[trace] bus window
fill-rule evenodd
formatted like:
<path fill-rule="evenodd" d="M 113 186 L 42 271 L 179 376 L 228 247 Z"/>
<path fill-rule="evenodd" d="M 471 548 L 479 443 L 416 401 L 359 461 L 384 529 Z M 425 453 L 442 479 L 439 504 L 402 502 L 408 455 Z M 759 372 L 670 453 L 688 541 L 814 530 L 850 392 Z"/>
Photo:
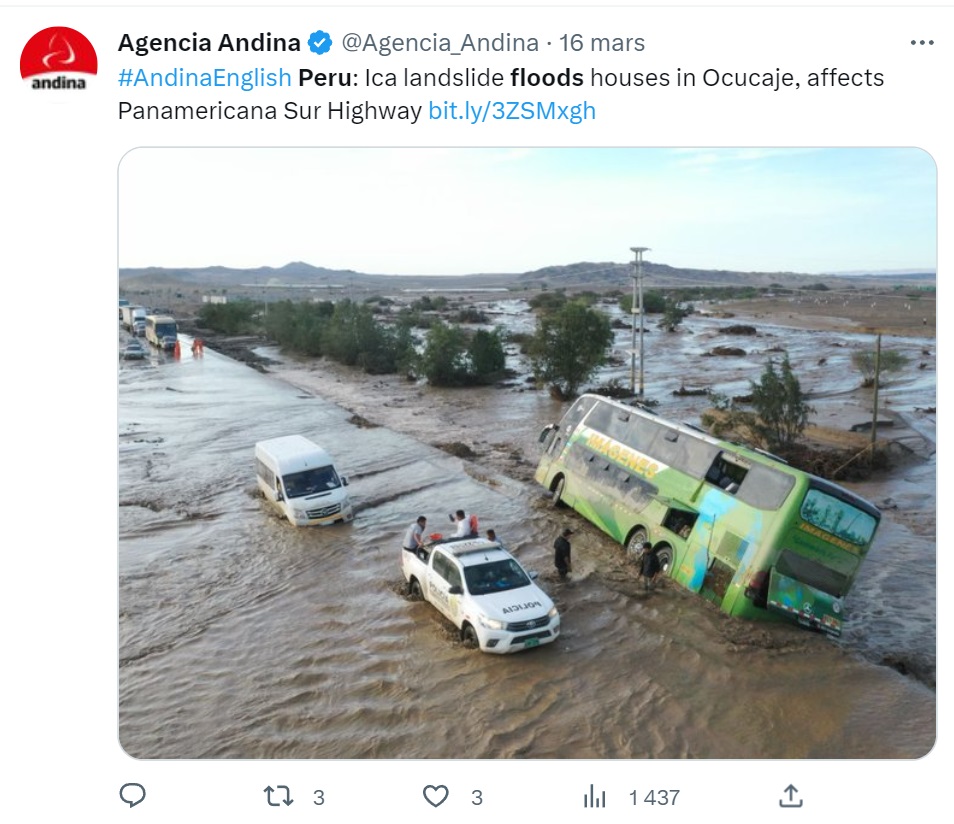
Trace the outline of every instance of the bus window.
<path fill-rule="evenodd" d="M 676 508 L 671 508 L 667 513 L 663 521 L 663 526 L 672 532 L 683 538 L 688 538 L 695 523 L 698 517 L 698 513 L 692 511 Z"/>
<path fill-rule="evenodd" d="M 807 493 L 801 507 L 800 515 L 807 522 L 839 538 L 861 547 L 866 546 L 870 541 L 878 524 L 878 520 L 870 514 L 859 509 L 850 504 L 820 490 L 812 488 Z"/>
<path fill-rule="evenodd" d="M 554 456 L 558 456 L 562 449 L 564 443 L 564 439 L 560 432 L 561 428 L 561 424 L 552 424 L 543 429 L 539 437 L 539 443 L 544 444 L 543 448 L 545 453 Z"/>
<path fill-rule="evenodd" d="M 783 550 L 778 559 L 775 566 L 776 570 L 784 576 L 795 579 L 835 597 L 843 597 L 849 587 L 849 583 L 846 577 L 834 569 L 813 561 L 799 554 L 789 550 Z"/>
<path fill-rule="evenodd" d="M 561 426 L 565 432 L 573 432 L 577 426 L 583 419 L 594 405 L 598 402 L 598 398 L 591 396 L 583 396 L 577 400 L 564 416 L 561 422 Z"/>
<path fill-rule="evenodd" d="M 758 509 L 774 511 L 780 510 L 795 485 L 795 478 L 791 475 L 771 467 L 760 464 L 754 464 L 747 473 L 745 483 L 741 485 L 736 497 L 740 500 Z"/>
<path fill-rule="evenodd" d="M 706 480 L 716 486 L 728 491 L 730 486 L 734 485 L 733 494 L 739 490 L 748 472 L 748 468 L 740 465 L 727 459 L 725 453 L 720 453 L 713 462 L 706 474 Z"/>

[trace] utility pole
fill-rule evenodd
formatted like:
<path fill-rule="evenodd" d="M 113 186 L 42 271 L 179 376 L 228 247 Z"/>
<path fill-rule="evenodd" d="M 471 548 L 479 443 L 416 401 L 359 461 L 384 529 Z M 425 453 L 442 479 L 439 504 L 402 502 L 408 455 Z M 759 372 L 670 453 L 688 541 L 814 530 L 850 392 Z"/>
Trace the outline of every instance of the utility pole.
<path fill-rule="evenodd" d="M 874 384 L 873 415 L 871 431 L 871 441 L 872 457 L 874 454 L 874 450 L 876 446 L 877 436 L 878 413 L 879 397 L 880 369 L 881 341 L 881 334 L 879 333 L 876 340 L 876 346 L 874 368 Z"/>
<path fill-rule="evenodd" d="M 639 360 L 639 378 L 638 397 L 642 400 L 644 393 L 644 378 L 643 359 L 644 351 L 643 338 L 644 330 L 643 307 L 643 289 L 642 256 L 645 251 L 649 251 L 649 247 L 630 247 L 635 256 L 633 263 L 634 270 L 632 275 L 633 285 L 633 290 L 631 310 L 632 341 L 631 354 L 631 393 L 636 396 L 636 370 L 635 366 L 637 346 L 636 312 L 639 311 L 639 336 L 638 340 Z"/>

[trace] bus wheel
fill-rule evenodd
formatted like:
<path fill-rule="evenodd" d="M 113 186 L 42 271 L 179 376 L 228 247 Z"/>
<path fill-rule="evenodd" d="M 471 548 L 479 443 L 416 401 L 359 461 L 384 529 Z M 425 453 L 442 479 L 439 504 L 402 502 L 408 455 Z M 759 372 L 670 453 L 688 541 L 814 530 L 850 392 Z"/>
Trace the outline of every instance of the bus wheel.
<path fill-rule="evenodd" d="M 673 550 L 667 545 L 663 544 L 658 547 L 657 552 L 660 568 L 659 566 L 659 572 L 669 578 L 673 560 Z"/>
<path fill-rule="evenodd" d="M 461 631 L 461 635 L 463 646 L 468 649 L 477 649 L 479 646 L 479 640 L 474 627 L 469 624 L 465 624 Z"/>
<path fill-rule="evenodd" d="M 555 508 L 561 508 L 564 506 L 562 498 L 566 483 L 564 476 L 560 476 L 557 481 L 554 487 L 552 497 L 552 506 Z"/>
<path fill-rule="evenodd" d="M 644 527 L 637 527 L 631 534 L 626 544 L 625 549 L 627 556 L 635 560 L 642 554 L 642 547 L 644 543 L 648 542 L 648 534 Z"/>

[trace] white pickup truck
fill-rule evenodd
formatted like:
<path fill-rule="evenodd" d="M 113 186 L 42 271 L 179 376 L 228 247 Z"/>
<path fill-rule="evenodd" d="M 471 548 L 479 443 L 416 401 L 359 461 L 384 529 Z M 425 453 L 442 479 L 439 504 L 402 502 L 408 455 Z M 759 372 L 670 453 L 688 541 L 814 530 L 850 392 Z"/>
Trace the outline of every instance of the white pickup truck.
<path fill-rule="evenodd" d="M 497 543 L 481 538 L 436 543 L 418 552 L 402 550 L 403 573 L 411 596 L 427 600 L 456 626 L 465 645 L 492 653 L 510 653 L 549 643 L 559 637 L 560 619 L 557 608 L 514 557 Z"/>

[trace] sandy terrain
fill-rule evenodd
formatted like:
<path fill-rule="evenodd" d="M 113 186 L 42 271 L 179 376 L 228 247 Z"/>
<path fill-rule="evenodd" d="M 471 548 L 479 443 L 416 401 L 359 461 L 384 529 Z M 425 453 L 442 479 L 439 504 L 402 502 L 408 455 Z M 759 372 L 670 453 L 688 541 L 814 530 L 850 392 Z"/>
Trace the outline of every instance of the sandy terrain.
<path fill-rule="evenodd" d="M 721 308 L 738 316 L 750 318 L 754 323 L 760 320 L 795 328 L 879 333 L 906 336 L 934 337 L 936 333 L 936 295 L 930 292 L 919 293 L 912 289 L 909 293 L 901 291 L 883 292 L 879 291 L 831 292 L 818 293 L 814 296 L 761 298 L 755 300 L 724 303 Z"/>

